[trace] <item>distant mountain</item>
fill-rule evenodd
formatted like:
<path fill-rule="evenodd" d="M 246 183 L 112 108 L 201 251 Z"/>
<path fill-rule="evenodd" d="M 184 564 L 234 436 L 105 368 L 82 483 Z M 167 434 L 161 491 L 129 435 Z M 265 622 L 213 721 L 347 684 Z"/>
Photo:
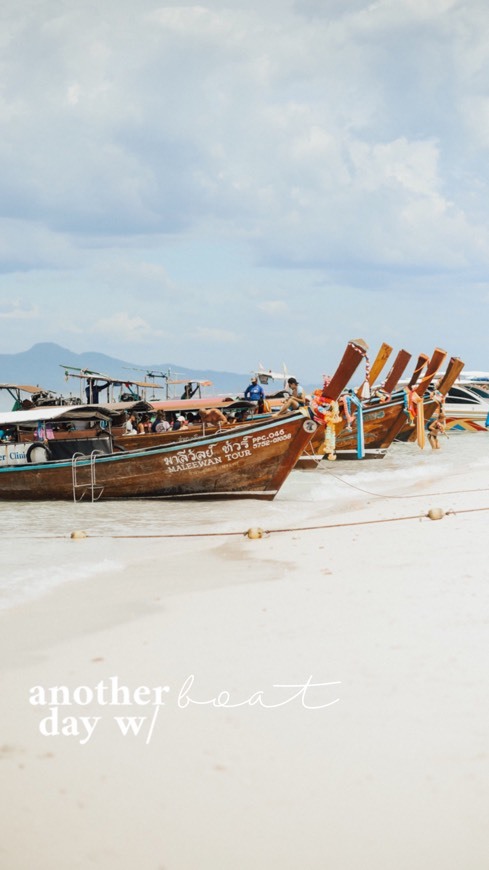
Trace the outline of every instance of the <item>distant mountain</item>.
<path fill-rule="evenodd" d="M 145 371 L 171 372 L 172 377 L 186 379 L 204 379 L 212 381 L 213 386 L 207 390 L 208 394 L 218 394 L 229 393 L 233 395 L 242 392 L 249 383 L 250 373 L 241 374 L 208 370 L 192 370 L 176 364 L 167 362 L 151 363 L 136 363 L 117 359 L 101 353 L 89 352 L 78 354 L 54 343 L 37 343 L 28 351 L 12 354 L 0 354 L 0 383 L 28 384 L 68 395 L 79 395 L 79 382 L 75 379 L 65 379 L 64 367 L 87 369 L 116 378 L 125 378 L 136 380 L 145 380 Z M 0 407 L 11 408 L 10 397 L 3 394 L 0 398 Z"/>

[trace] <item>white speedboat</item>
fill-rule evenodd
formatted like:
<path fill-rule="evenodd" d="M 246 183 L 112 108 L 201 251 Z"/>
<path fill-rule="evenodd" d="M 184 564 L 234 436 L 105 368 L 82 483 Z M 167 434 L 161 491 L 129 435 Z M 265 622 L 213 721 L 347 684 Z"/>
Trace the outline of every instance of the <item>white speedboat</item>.
<path fill-rule="evenodd" d="M 486 431 L 489 427 L 489 372 L 464 372 L 463 377 L 457 380 L 448 393 L 445 402 L 446 428 L 454 430 L 477 431 Z"/>

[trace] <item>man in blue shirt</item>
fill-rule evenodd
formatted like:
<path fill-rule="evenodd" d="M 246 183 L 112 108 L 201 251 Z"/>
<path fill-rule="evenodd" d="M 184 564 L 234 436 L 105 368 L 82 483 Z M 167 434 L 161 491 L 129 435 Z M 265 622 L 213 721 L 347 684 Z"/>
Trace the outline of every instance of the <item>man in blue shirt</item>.
<path fill-rule="evenodd" d="M 263 402 L 265 398 L 265 394 L 262 386 L 258 382 L 257 377 L 252 377 L 250 385 L 245 389 L 244 395 L 245 399 L 256 402 Z"/>

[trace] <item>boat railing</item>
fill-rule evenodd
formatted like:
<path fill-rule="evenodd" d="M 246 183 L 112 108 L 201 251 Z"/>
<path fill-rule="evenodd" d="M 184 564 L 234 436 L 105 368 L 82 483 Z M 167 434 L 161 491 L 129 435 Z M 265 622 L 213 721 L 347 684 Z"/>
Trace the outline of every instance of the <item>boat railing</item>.
<path fill-rule="evenodd" d="M 73 498 L 75 502 L 81 501 L 89 491 L 92 502 L 96 501 L 101 497 L 103 490 L 103 486 L 97 485 L 96 478 L 96 458 L 105 454 L 98 450 L 93 450 L 89 456 L 80 452 L 74 453 L 72 457 L 72 478 Z M 81 480 L 84 470 L 88 472 L 89 479 Z"/>

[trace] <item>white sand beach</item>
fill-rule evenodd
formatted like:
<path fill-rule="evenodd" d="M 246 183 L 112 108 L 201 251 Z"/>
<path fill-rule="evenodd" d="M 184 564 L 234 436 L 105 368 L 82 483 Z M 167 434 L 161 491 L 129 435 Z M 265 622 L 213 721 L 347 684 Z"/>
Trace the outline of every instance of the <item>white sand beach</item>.
<path fill-rule="evenodd" d="M 140 502 L 127 508 L 124 524 L 109 506 L 92 505 L 51 508 L 23 526 L 7 526 L 11 506 L 3 505 L 2 560 L 15 581 L 55 576 L 32 596 L 25 592 L 1 612 L 2 676 L 0 866 L 6 870 L 133 870 L 276 870 L 393 870 L 486 870 L 489 847 L 487 812 L 489 794 L 488 699 L 487 687 L 489 468 L 486 433 L 450 438 L 437 453 L 402 444 L 382 462 L 332 464 L 312 472 L 294 472 L 275 502 L 185 506 L 186 519 L 195 511 L 193 534 L 180 538 L 186 527 L 178 508 L 158 527 L 158 507 Z M 29 703 L 43 699 L 41 689 L 66 686 L 72 704 Z M 253 525 L 276 531 L 254 541 L 241 533 Z M 438 522 L 425 516 L 435 506 L 449 512 Z M 70 540 L 73 529 L 86 529 L 87 539 Z M 138 732 L 122 734 L 130 715 Z"/>

